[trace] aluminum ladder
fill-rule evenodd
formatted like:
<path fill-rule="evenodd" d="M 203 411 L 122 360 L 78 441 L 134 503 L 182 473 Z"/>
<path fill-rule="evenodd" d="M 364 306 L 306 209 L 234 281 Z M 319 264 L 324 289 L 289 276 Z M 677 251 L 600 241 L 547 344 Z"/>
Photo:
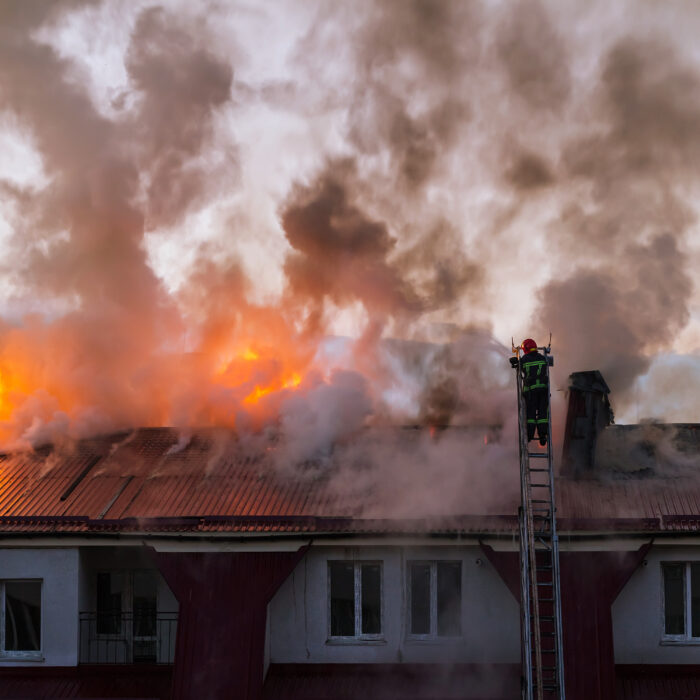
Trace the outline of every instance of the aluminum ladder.
<path fill-rule="evenodd" d="M 548 423 L 548 439 L 546 447 L 540 447 L 537 438 L 530 444 L 527 439 L 527 424 L 520 366 L 521 350 L 513 346 L 514 357 L 511 363 L 516 370 L 517 399 L 518 403 L 521 492 L 521 505 L 519 509 L 521 607 L 522 700 L 565 700 L 558 539 L 556 530 L 554 481 L 552 451 L 551 419 Z M 550 345 L 539 349 L 547 360 L 546 371 L 549 379 L 549 368 L 553 363 Z M 551 417 L 551 391 L 548 390 L 547 411 Z"/>

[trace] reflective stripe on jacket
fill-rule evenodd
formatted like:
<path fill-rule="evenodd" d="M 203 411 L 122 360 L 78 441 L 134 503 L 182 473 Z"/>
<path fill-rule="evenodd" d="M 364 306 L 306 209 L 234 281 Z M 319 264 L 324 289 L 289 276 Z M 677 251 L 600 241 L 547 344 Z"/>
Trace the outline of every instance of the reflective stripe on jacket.
<path fill-rule="evenodd" d="M 537 351 L 533 351 L 523 356 L 520 362 L 523 375 L 523 392 L 538 389 L 545 389 L 548 387 L 547 362 L 546 357 Z"/>

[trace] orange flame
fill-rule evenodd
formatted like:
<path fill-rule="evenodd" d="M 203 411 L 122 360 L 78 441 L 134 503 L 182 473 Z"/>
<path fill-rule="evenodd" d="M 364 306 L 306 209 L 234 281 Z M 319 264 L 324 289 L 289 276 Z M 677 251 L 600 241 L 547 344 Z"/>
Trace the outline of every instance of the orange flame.
<path fill-rule="evenodd" d="M 238 417 L 246 413 L 256 426 L 277 415 L 284 397 L 303 386 L 317 348 L 314 341 L 301 337 L 276 313 L 260 310 L 241 319 L 204 329 L 194 352 L 170 353 L 153 351 L 152 339 L 134 334 L 124 346 L 125 333 L 114 333 L 107 322 L 97 331 L 64 318 L 47 324 L 38 318 L 26 319 L 23 327 L 0 326 L 0 450 L 56 438 L 59 434 L 77 437 L 140 426 L 188 426 L 215 425 L 235 427 Z"/>

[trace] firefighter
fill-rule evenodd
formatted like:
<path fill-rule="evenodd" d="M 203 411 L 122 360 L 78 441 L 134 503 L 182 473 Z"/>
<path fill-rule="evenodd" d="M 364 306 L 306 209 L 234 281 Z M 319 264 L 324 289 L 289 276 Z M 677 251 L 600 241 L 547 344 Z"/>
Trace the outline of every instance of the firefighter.
<path fill-rule="evenodd" d="M 546 446 L 548 437 L 548 405 L 549 391 L 547 367 L 547 358 L 538 351 L 536 342 L 529 337 L 522 342 L 523 355 L 520 360 L 520 364 L 523 381 L 522 390 L 526 405 L 527 429 L 528 441 L 534 440 L 536 431 L 541 446 Z"/>

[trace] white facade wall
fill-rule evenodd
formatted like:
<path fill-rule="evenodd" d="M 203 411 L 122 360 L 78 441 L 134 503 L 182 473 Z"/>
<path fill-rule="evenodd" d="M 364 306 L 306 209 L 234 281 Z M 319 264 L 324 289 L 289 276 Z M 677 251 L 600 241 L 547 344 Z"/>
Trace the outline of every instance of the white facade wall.
<path fill-rule="evenodd" d="M 265 668 L 271 663 L 391 663 L 400 662 L 519 663 L 520 653 L 519 612 L 517 603 L 478 546 L 448 543 L 427 546 L 389 545 L 342 546 L 330 544 L 314 544 L 271 601 L 268 610 L 265 650 Z M 100 549 L 0 547 L 0 579 L 40 579 L 42 583 L 42 660 L 0 659 L 0 666 L 72 666 L 78 663 L 79 611 L 94 610 L 95 572 L 108 569 L 135 569 L 152 567 L 152 563 L 139 548 L 117 547 Z M 700 644 L 664 642 L 663 638 L 663 594 L 661 562 L 700 561 L 700 548 L 692 544 L 674 545 L 655 544 L 613 604 L 612 613 L 616 664 L 697 664 L 700 660 Z M 407 639 L 407 562 L 412 560 L 433 561 L 462 560 L 462 637 L 423 641 Z M 382 561 L 382 640 L 341 642 L 329 639 L 329 611 L 328 560 Z M 158 607 L 160 611 L 177 611 L 177 602 L 164 580 L 159 576 Z"/>
<path fill-rule="evenodd" d="M 0 666 L 76 666 L 78 661 L 79 607 L 79 591 L 80 561 L 78 548 L 0 548 L 0 579 L 42 579 L 41 620 L 41 638 L 42 660 L 23 660 L 0 658 Z"/>
<path fill-rule="evenodd" d="M 691 545 L 681 546 L 666 546 L 659 544 L 653 546 L 642 565 L 634 573 L 612 606 L 615 658 L 616 663 L 627 664 L 700 664 L 700 643 L 671 643 L 663 641 L 663 587 L 661 563 L 677 561 L 700 561 L 700 547 Z"/>
<path fill-rule="evenodd" d="M 519 605 L 479 547 L 450 544 L 434 546 L 374 546 L 340 547 L 314 544 L 274 597 L 269 607 L 270 662 L 275 663 L 399 663 L 520 663 Z M 366 561 L 381 561 L 383 565 L 382 623 L 383 637 L 381 641 L 364 641 L 340 642 L 329 639 L 329 614 L 328 563 L 330 559 Z M 462 637 L 424 641 L 407 639 L 407 562 L 412 560 L 433 561 L 462 560 Z"/>

